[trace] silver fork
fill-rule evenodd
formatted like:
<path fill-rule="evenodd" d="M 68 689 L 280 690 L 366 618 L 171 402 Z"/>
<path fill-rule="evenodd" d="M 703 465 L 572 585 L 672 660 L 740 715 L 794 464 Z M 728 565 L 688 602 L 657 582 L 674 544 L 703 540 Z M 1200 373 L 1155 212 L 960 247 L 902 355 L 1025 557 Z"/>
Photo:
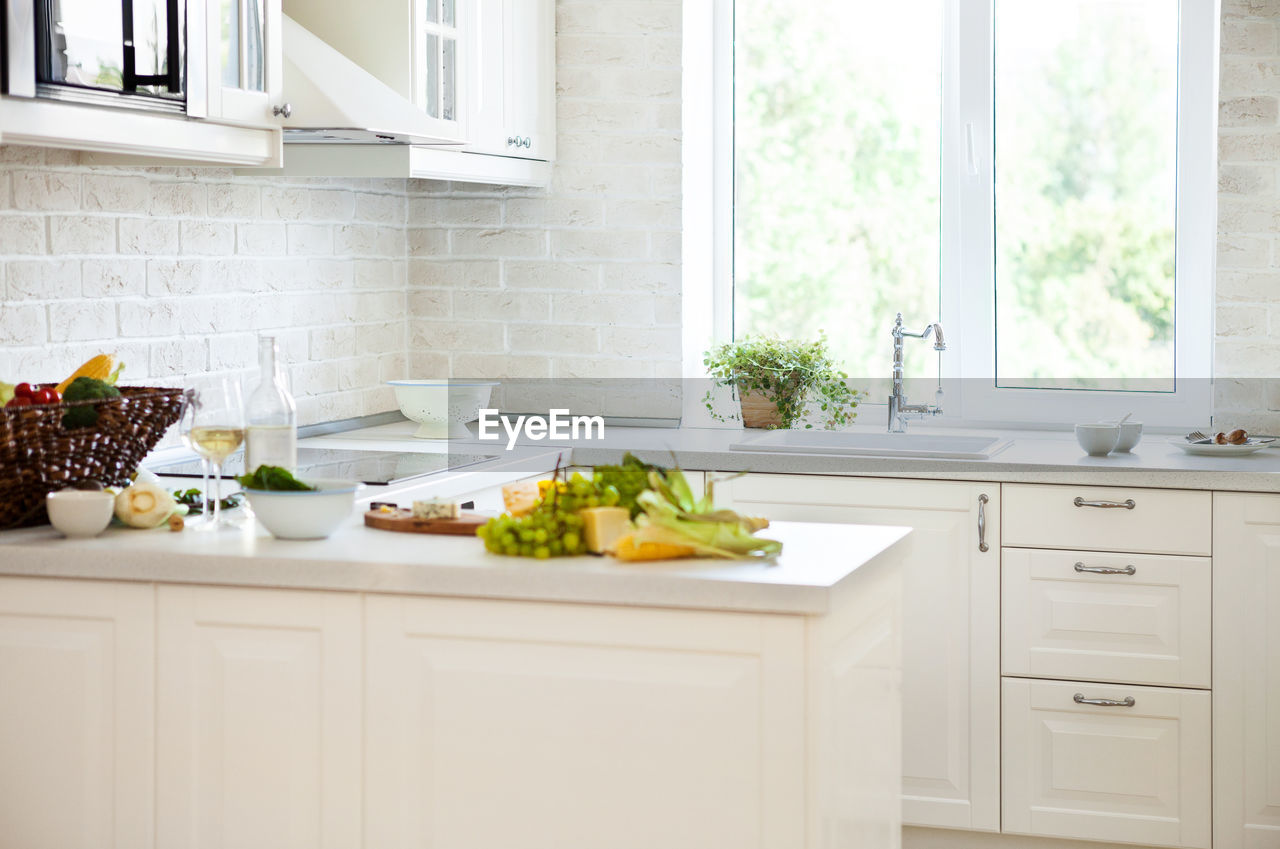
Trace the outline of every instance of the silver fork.
<path fill-rule="evenodd" d="M 1186 435 L 1185 440 L 1189 442 L 1196 442 L 1209 440 L 1211 438 L 1198 430 L 1196 430 Z"/>

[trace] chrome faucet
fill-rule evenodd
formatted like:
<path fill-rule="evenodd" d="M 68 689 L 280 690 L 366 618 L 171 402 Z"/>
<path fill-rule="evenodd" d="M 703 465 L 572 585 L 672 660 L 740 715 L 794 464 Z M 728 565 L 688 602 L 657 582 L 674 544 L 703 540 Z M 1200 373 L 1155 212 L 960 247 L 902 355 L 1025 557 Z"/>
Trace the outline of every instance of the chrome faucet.
<path fill-rule="evenodd" d="M 907 405 L 903 391 L 903 337 L 927 339 L 932 334 L 934 338 L 933 350 L 940 352 L 947 350 L 941 323 L 930 324 L 924 331 L 917 333 L 908 332 L 903 329 L 902 314 L 898 313 L 892 332 L 893 342 L 892 393 L 888 401 L 888 432 L 906 432 L 907 417 L 923 417 L 927 415 L 939 415 L 942 411 L 940 406 L 920 405 Z"/>

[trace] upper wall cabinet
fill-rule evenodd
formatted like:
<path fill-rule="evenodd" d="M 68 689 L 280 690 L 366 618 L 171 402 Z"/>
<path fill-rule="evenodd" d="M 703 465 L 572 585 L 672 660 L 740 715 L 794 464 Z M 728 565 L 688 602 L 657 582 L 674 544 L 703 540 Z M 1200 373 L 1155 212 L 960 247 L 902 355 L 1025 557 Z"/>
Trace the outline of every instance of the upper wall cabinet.
<path fill-rule="evenodd" d="M 469 61 L 466 68 L 472 83 L 469 89 L 470 120 L 467 151 L 545 161 L 555 159 L 555 39 L 554 0 L 475 0 L 475 24 L 468 34 Z"/>
<path fill-rule="evenodd" d="M 281 0 L 138 0 L 122 4 L 68 3 L 51 0 L 30 0 L 5 4 L 3 96 L 0 100 L 0 142 L 69 148 L 113 155 L 162 158 L 209 164 L 278 164 L 282 158 L 282 129 L 273 111 L 281 93 Z"/>
<path fill-rule="evenodd" d="M 284 0 L 284 11 L 287 16 L 375 78 L 422 113 L 410 122 L 415 130 L 410 135 L 456 144 L 465 137 L 463 42 L 474 0 L 369 0 L 357 5 L 345 0 Z M 362 126 L 376 119 L 371 112 L 368 117 L 353 115 L 354 122 Z M 301 115 L 289 125 L 315 126 L 306 115 Z M 379 128 L 397 136 L 402 128 L 390 125 Z"/>
<path fill-rule="evenodd" d="M 355 12 L 346 0 L 284 0 L 285 15 L 359 67 L 433 123 L 430 144 L 401 132 L 398 141 L 410 136 L 412 144 L 367 143 L 394 140 L 387 136 L 365 137 L 340 131 L 303 134 L 294 129 L 307 123 L 304 115 L 286 123 L 288 146 L 282 173 L 291 175 L 408 177 L 509 185 L 546 186 L 555 152 L 555 0 L 371 0 Z M 285 51 L 288 62 L 294 51 L 287 31 Z M 352 109 L 353 116 L 370 110 Z"/>
<path fill-rule="evenodd" d="M 209 51 L 206 57 L 208 117 L 213 120 L 253 127 L 277 128 L 283 110 L 282 30 L 280 0 L 207 0 L 206 15 Z"/>

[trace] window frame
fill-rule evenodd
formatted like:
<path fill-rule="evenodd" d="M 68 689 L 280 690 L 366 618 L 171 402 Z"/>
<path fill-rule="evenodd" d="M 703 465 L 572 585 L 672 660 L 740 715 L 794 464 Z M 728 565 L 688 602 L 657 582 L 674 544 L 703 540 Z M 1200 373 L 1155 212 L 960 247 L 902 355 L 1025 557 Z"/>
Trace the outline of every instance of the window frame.
<path fill-rule="evenodd" d="M 1121 415 L 1130 411 L 1149 426 L 1199 426 L 1210 423 L 1212 408 L 1212 371 L 1217 202 L 1216 160 L 1219 14 L 1218 0 L 1179 1 L 1178 123 L 1175 252 L 1175 387 L 1168 393 L 1000 388 L 995 386 L 994 103 L 994 0 L 944 0 L 942 122 L 940 146 L 942 180 L 940 316 L 908 316 L 912 327 L 939 319 L 947 330 L 948 352 L 941 356 L 941 375 L 948 382 L 945 411 L 936 424 L 1063 424 Z M 733 334 L 733 0 L 685 4 L 684 157 L 684 376 L 705 377 L 700 353 L 711 345 L 730 340 Z M 687 413 L 699 418 L 700 405 L 686 404 Z M 889 347 L 886 340 L 884 376 L 889 374 Z M 692 282 L 712 279 L 710 290 Z"/>

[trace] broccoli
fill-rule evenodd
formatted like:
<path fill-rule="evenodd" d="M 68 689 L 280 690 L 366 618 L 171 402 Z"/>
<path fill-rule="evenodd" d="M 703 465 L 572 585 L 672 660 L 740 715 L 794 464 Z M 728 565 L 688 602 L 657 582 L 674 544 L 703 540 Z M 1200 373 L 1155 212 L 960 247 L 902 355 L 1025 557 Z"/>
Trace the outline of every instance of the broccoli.
<path fill-rule="evenodd" d="M 121 393 L 115 386 L 102 380 L 83 376 L 77 378 L 69 385 L 62 398 L 63 403 L 119 397 Z M 97 423 L 99 415 L 97 405 L 87 405 L 73 406 L 63 416 L 62 422 L 66 430 L 93 426 Z"/>

